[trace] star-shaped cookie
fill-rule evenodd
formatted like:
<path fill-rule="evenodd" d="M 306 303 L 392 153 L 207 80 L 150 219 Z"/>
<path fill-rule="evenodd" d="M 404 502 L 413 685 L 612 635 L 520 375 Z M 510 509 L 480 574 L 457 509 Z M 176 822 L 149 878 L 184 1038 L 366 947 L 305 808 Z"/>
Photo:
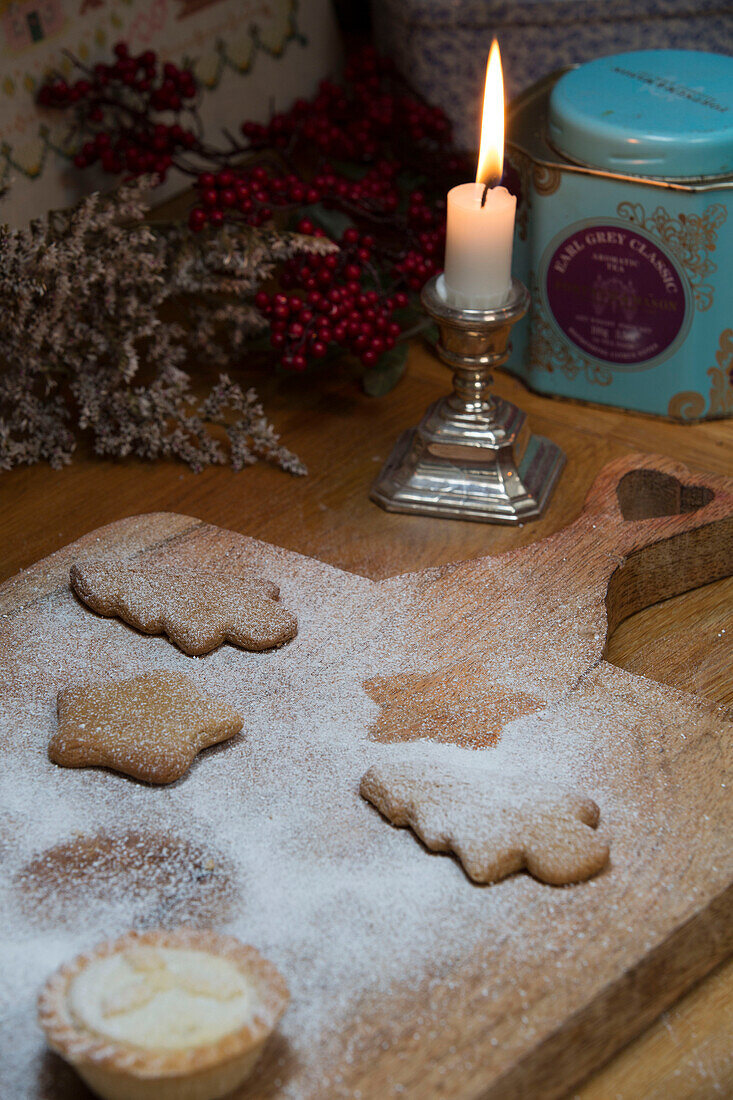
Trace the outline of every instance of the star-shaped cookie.
<path fill-rule="evenodd" d="M 279 589 L 276 584 L 258 577 L 237 577 L 229 574 L 198 570 L 171 571 L 152 564 L 129 566 L 113 561 L 76 562 L 71 568 L 70 579 L 73 590 L 95 612 L 108 617 L 116 616 L 147 634 L 165 634 L 188 655 L 200 657 L 227 641 L 248 650 L 259 651 L 277 647 L 294 637 L 297 631 L 297 618 L 278 603 Z"/>
<path fill-rule="evenodd" d="M 192 681 L 182 673 L 154 672 L 128 679 L 69 687 L 60 692 L 57 699 L 58 729 L 49 745 L 48 753 L 52 762 L 68 767 L 105 766 L 151 783 L 164 784 L 177 780 L 187 771 L 197 754 L 204 748 L 231 738 L 242 729 L 242 718 L 228 705 L 201 694 Z"/>
<path fill-rule="evenodd" d="M 396 826 L 409 825 L 432 851 L 455 852 L 471 880 L 480 883 L 493 883 L 525 867 L 537 879 L 557 886 L 585 880 L 602 869 L 610 855 L 607 841 L 595 831 L 601 815 L 597 804 L 582 794 L 554 784 L 536 781 L 529 775 L 509 775 L 482 767 L 473 755 L 473 763 L 458 765 L 415 760 L 383 763 L 370 768 L 361 780 L 360 793 Z"/>

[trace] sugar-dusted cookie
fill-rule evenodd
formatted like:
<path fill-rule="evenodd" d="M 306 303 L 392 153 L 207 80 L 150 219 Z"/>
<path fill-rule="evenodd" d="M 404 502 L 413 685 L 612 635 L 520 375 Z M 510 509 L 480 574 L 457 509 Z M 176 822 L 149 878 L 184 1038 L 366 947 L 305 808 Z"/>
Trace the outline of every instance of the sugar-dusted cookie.
<path fill-rule="evenodd" d="M 607 841 L 595 831 L 601 814 L 596 803 L 582 794 L 557 785 L 537 781 L 529 775 L 509 775 L 480 766 L 474 755 L 474 764 L 448 765 L 421 761 L 384 763 L 371 767 L 361 780 L 360 793 L 396 826 L 410 826 L 432 851 L 454 851 L 470 878 L 479 883 L 492 883 L 526 867 L 534 877 L 549 884 L 560 885 L 581 881 L 597 873 L 606 864 L 610 850 Z"/>
<path fill-rule="evenodd" d="M 116 941 L 105 943 L 65 965 L 48 980 L 38 999 L 39 1020 L 50 1046 L 74 1067 L 95 1094 L 108 1100 L 210 1100 L 227 1095 L 250 1075 L 264 1044 L 288 1005 L 289 993 L 282 975 L 253 948 L 212 931 L 183 928 L 173 931 L 132 932 Z"/>
<path fill-rule="evenodd" d="M 147 634 L 165 634 L 188 655 L 200 657 L 227 641 L 249 650 L 259 651 L 277 647 L 294 637 L 297 631 L 297 619 L 278 603 L 279 587 L 272 582 L 253 576 L 242 578 L 219 572 L 189 570 L 172 570 L 151 564 L 125 565 L 115 561 L 76 562 L 71 568 L 70 577 L 72 589 L 93 611 L 108 617 L 116 616 Z"/>
<path fill-rule="evenodd" d="M 227 704 L 203 695 L 188 677 L 180 673 L 154 672 L 127 679 L 69 687 L 60 692 L 57 699 L 58 728 L 49 745 L 49 757 L 53 762 L 68 767 L 105 766 L 152 783 L 161 784 L 173 782 L 182 776 L 202 749 L 232 737 L 242 729 L 242 718 Z"/>

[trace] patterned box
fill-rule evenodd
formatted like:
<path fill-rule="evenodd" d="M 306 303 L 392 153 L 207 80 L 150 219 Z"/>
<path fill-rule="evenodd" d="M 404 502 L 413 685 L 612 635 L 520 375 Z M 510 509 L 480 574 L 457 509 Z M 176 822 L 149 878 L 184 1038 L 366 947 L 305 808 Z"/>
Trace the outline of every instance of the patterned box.
<path fill-rule="evenodd" d="M 518 194 L 513 270 L 533 294 L 530 312 L 512 331 L 512 352 L 506 367 L 540 392 L 687 420 L 733 416 L 733 57 L 694 51 L 638 51 L 603 58 L 540 81 L 516 100 L 508 122 L 507 184 Z"/>

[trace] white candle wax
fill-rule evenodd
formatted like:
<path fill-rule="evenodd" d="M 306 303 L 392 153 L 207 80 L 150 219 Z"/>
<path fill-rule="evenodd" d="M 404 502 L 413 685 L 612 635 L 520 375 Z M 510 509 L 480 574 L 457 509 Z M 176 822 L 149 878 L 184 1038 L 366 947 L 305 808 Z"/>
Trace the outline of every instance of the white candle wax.
<path fill-rule="evenodd" d="M 451 189 L 447 197 L 447 229 L 444 280 L 444 294 L 447 302 L 459 308 L 489 309 L 501 306 L 508 298 L 511 286 L 511 266 L 516 199 L 506 188 L 499 186 L 488 189 L 485 204 L 480 206 L 485 184 L 476 182 L 462 184 Z"/>

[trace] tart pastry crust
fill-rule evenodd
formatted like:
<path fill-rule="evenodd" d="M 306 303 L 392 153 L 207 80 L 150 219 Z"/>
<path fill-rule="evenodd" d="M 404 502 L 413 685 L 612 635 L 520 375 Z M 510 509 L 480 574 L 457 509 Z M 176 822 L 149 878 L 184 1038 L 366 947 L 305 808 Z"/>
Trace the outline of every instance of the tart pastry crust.
<path fill-rule="evenodd" d="M 106 942 L 66 964 L 50 977 L 39 997 L 38 1014 L 50 1047 L 70 1063 L 93 1091 L 106 1100 L 215 1100 L 238 1086 L 249 1075 L 267 1039 L 288 1005 L 289 993 L 285 981 L 275 967 L 253 949 L 234 938 L 205 930 L 183 928 L 171 931 L 130 932 L 118 940 Z M 125 987 L 117 981 L 106 997 L 100 990 L 101 1016 L 113 1018 L 121 1013 L 137 1011 L 149 999 L 171 988 L 225 1001 L 251 995 L 251 1006 L 246 1012 L 246 1023 L 238 1019 L 234 1028 L 203 1042 L 190 1045 L 173 1035 L 170 1042 L 130 1042 L 107 1033 L 91 1024 L 97 1008 L 80 1013 L 78 1003 L 86 979 L 93 979 L 95 970 L 105 974 L 104 961 L 118 955 L 121 961 L 131 960 L 140 980 Z M 165 965 L 175 951 L 188 961 L 204 955 L 216 960 L 214 970 L 221 981 L 222 962 L 235 980 L 216 985 L 199 975 L 194 981 L 171 973 Z M 200 1018 L 203 1027 L 208 1023 L 205 1008 Z"/>

